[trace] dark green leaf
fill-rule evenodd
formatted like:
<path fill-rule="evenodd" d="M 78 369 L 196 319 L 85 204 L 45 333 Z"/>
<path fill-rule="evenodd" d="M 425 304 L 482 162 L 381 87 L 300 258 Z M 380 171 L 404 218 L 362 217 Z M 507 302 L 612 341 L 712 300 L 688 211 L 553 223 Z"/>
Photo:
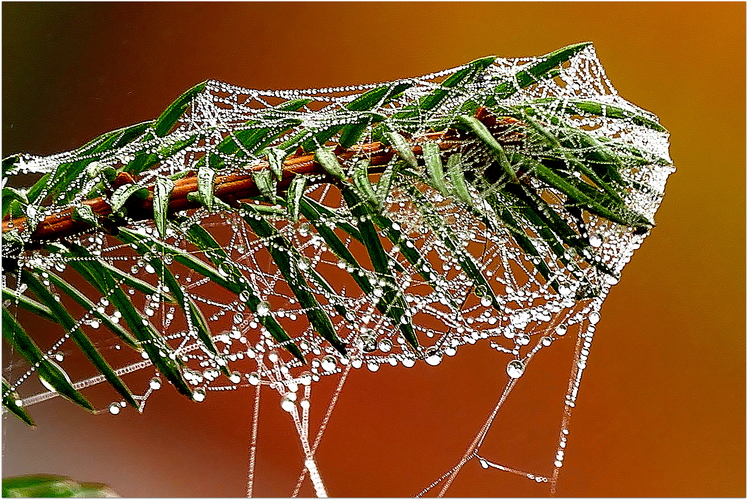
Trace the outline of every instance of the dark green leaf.
<path fill-rule="evenodd" d="M 194 98 L 203 91 L 208 81 L 199 84 L 191 88 L 185 92 L 164 111 L 155 122 L 153 126 L 155 133 L 158 137 L 163 137 L 169 133 L 178 120 L 184 113 L 191 104 Z"/>
<path fill-rule="evenodd" d="M 30 291 L 44 304 L 48 307 L 57 320 L 65 329 L 84 354 L 117 392 L 134 408 L 138 409 L 138 404 L 133 397 L 130 391 L 102 356 L 93 343 L 81 330 L 76 324 L 75 320 L 60 302 L 55 299 L 52 294 L 31 272 L 24 270 L 21 275 L 22 281 L 28 285 Z M 41 274 L 44 270 L 37 268 L 34 273 Z"/>
<path fill-rule="evenodd" d="M 169 178 L 159 177 L 155 180 L 153 194 L 153 201 L 154 219 L 156 227 L 161 237 L 165 239 L 168 225 L 168 210 L 169 200 L 174 187 L 174 182 Z"/>
<path fill-rule="evenodd" d="M 3 376 L 2 381 L 2 401 L 3 407 L 7 408 L 12 413 L 31 427 L 35 427 L 36 426 L 33 420 L 23 407 L 19 403 L 17 393 L 11 390 L 9 383 L 8 383 Z M 6 496 L 4 490 L 2 496 Z"/>
<path fill-rule="evenodd" d="M 94 407 L 73 387 L 67 374 L 57 365 L 49 360 L 28 335 L 7 309 L 3 308 L 2 313 L 2 334 L 5 339 L 32 367 L 36 367 L 36 374 L 58 393 L 84 408 L 93 411 Z"/>

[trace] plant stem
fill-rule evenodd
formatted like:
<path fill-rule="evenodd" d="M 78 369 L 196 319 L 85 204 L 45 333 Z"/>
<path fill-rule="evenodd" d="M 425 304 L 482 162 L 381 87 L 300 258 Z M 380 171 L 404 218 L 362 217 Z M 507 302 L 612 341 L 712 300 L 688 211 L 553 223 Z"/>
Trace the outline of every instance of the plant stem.
<path fill-rule="evenodd" d="M 38 225 L 25 247 L 31 248 L 46 241 L 56 240 L 82 233 L 92 227 L 86 222 L 73 220 L 73 207 L 68 207 L 46 217 Z M 214 193 L 216 197 L 227 203 L 232 204 L 238 200 L 250 198 L 260 194 L 252 176 L 252 172 L 269 168 L 268 162 L 259 162 L 245 173 L 238 173 L 215 176 Z M 296 175 L 316 176 L 316 182 L 329 182 L 333 180 L 315 159 L 313 153 L 298 152 L 289 156 L 283 163 L 283 175 L 278 184 L 279 191 L 285 190 Z M 365 156 L 370 159 L 370 173 L 382 172 L 385 166 L 396 153 L 394 149 L 378 141 L 354 146 L 346 149 L 339 146 L 334 151 L 340 161 L 344 161 L 356 156 Z M 169 201 L 169 214 L 202 206 L 199 202 L 188 199 L 188 194 L 196 192 L 198 188 L 197 177 L 192 173 L 186 177 L 177 180 Z M 442 150 L 454 149 L 462 145 L 462 139 L 456 129 L 448 129 L 441 132 L 432 132 L 418 136 L 417 140 L 410 139 L 411 150 L 416 154 L 421 154 L 420 141 L 436 141 Z M 127 217 L 130 221 L 153 219 L 153 192 L 154 186 L 150 184 L 148 196 L 141 199 L 133 197 L 128 201 Z M 105 198 L 99 197 L 81 202 L 88 205 L 97 217 L 104 218 L 112 214 L 111 207 Z M 26 225 L 26 217 L 3 220 L 2 233 L 15 229 L 23 231 Z M 498 121 L 492 116 L 479 110 L 478 118 L 491 128 L 501 125 L 507 125 L 515 120 L 508 118 Z"/>

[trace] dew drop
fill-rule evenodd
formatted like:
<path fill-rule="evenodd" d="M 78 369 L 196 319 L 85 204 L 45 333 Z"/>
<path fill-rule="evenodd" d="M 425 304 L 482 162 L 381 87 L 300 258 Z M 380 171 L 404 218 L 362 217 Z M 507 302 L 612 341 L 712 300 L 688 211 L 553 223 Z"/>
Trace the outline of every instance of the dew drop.
<path fill-rule="evenodd" d="M 112 415 L 116 415 L 120 413 L 121 409 L 121 408 L 118 403 L 112 403 L 110 404 L 108 409 L 109 411 Z"/>
<path fill-rule="evenodd" d="M 271 310 L 270 308 L 270 304 L 266 301 L 262 301 L 257 305 L 256 312 L 257 315 L 262 317 L 267 316 L 269 315 Z"/>
<path fill-rule="evenodd" d="M 229 377 L 229 380 L 233 383 L 237 384 L 237 383 L 241 382 L 241 376 L 239 372 L 238 371 L 233 371 Z"/>
<path fill-rule="evenodd" d="M 295 408 L 295 404 L 293 400 L 288 396 L 290 395 L 287 395 L 282 398 L 281 403 L 281 407 L 284 411 L 288 412 L 292 412 Z"/>
<path fill-rule="evenodd" d="M 159 390 L 161 387 L 162 383 L 161 379 L 157 377 L 153 377 L 150 381 L 149 383 L 149 387 L 153 390 Z"/>
<path fill-rule="evenodd" d="M 385 353 L 391 351 L 392 347 L 392 342 L 388 339 L 382 339 L 378 344 L 378 346 L 379 350 Z"/>
<path fill-rule="evenodd" d="M 239 295 L 239 300 L 242 302 L 246 302 L 250 299 L 250 295 L 249 291 L 245 290 L 243 290 Z"/>
<path fill-rule="evenodd" d="M 155 273 L 155 269 L 154 268 L 151 264 L 147 264 L 144 269 L 145 269 L 146 272 L 151 274 Z"/>
<path fill-rule="evenodd" d="M 560 325 L 556 327 L 555 332 L 557 335 L 562 336 L 566 334 L 567 332 L 567 327 L 564 325 Z"/>
<path fill-rule="evenodd" d="M 432 366 L 435 366 L 441 363 L 442 355 L 440 351 L 436 348 L 431 348 L 426 351 L 425 355 L 425 359 L 426 363 Z"/>
<path fill-rule="evenodd" d="M 599 322 L 600 318 L 600 314 L 598 312 L 594 312 L 594 310 L 589 316 L 589 321 L 591 324 L 595 324 Z"/>
<path fill-rule="evenodd" d="M 250 384 L 255 386 L 259 384 L 260 380 L 260 379 L 259 375 L 255 372 L 251 372 L 248 377 L 248 381 Z"/>
<path fill-rule="evenodd" d="M 56 361 L 61 362 L 64 360 L 64 354 L 60 352 L 59 352 L 54 355 Z"/>
<path fill-rule="evenodd" d="M 523 375 L 525 368 L 524 364 L 518 360 L 511 360 L 507 365 L 507 373 L 511 378 L 518 379 Z"/>
<path fill-rule="evenodd" d="M 193 400 L 197 402 L 202 402 L 205 400 L 206 394 L 204 390 L 202 389 L 198 389 L 194 391 L 193 396 Z"/>
<path fill-rule="evenodd" d="M 336 367 L 336 359 L 332 356 L 325 356 L 321 361 L 321 366 L 324 371 L 328 372 L 332 372 Z"/>
<path fill-rule="evenodd" d="M 233 315 L 233 323 L 236 324 L 241 324 L 244 319 L 243 315 L 241 313 L 237 313 Z"/>
<path fill-rule="evenodd" d="M 602 245 L 603 241 L 603 239 L 601 235 L 597 234 L 592 234 L 589 238 L 589 242 L 592 247 L 598 247 Z"/>

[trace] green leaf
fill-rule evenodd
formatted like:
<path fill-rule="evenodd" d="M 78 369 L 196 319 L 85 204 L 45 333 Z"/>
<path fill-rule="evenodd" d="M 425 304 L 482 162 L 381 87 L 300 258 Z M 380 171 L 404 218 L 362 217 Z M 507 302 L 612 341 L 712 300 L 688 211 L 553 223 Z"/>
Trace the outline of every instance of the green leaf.
<path fill-rule="evenodd" d="M 23 204 L 28 204 L 29 202 L 25 190 L 17 189 L 9 186 L 5 186 L 2 190 L 2 212 L 4 218 L 10 211 L 11 207 L 10 205 L 11 201 L 16 201 Z"/>
<path fill-rule="evenodd" d="M 396 150 L 397 154 L 413 168 L 418 168 L 417 160 L 408 142 L 402 135 L 395 131 L 387 130 L 383 133 L 388 140 L 390 145 Z"/>
<path fill-rule="evenodd" d="M 385 314 L 390 317 L 394 325 L 398 327 L 409 344 L 416 349 L 419 345 L 410 317 L 405 313 L 408 309 L 401 291 L 393 275 L 389 265 L 390 260 L 383 247 L 378 234 L 371 220 L 371 216 L 375 214 L 350 185 L 344 185 L 341 189 L 344 198 L 351 212 L 358 222 L 358 228 L 363 243 L 366 248 L 375 271 L 386 283 L 382 298 Z"/>
<path fill-rule="evenodd" d="M 155 180 L 153 192 L 153 201 L 154 219 L 157 230 L 162 238 L 166 237 L 168 225 L 168 207 L 171 194 L 175 185 L 171 179 L 159 177 Z"/>
<path fill-rule="evenodd" d="M 286 151 L 278 148 L 270 148 L 266 150 L 267 152 L 268 162 L 271 170 L 275 176 L 276 180 L 281 181 L 283 177 L 283 163 L 288 154 Z"/>
<path fill-rule="evenodd" d="M 191 88 L 185 92 L 164 111 L 155 122 L 153 126 L 155 133 L 158 137 L 163 137 L 169 132 L 191 104 L 194 98 L 203 91 L 208 81 L 199 84 Z"/>
<path fill-rule="evenodd" d="M 298 222 L 299 216 L 299 203 L 306 189 L 307 181 L 306 177 L 302 175 L 297 175 L 292 179 L 287 192 L 286 204 L 288 216 L 292 222 Z"/>
<path fill-rule="evenodd" d="M 304 309 L 312 327 L 338 351 L 342 354 L 347 354 L 345 345 L 339 338 L 329 317 L 310 289 L 298 265 L 299 256 L 289 241 L 283 236 L 259 214 L 250 214 L 243 217 L 255 233 L 265 244 L 275 263 L 299 302 Z M 244 207 L 251 207 L 249 204 Z"/>
<path fill-rule="evenodd" d="M 542 57 L 537 61 L 526 65 L 524 69 L 519 72 L 515 75 L 516 84 L 512 81 L 507 81 L 497 86 L 494 92 L 498 99 L 507 99 L 519 90 L 523 89 L 548 77 L 554 68 L 567 61 L 591 44 L 590 42 L 586 42 L 568 46 L 557 50 Z"/>
<path fill-rule="evenodd" d="M 11 390 L 10 384 L 2 377 L 2 405 L 17 417 L 31 427 L 35 427 L 36 426 L 33 420 L 23 407 L 19 403 L 19 399 L 18 394 Z M 6 496 L 4 490 L 2 496 Z"/>
<path fill-rule="evenodd" d="M 466 67 L 458 71 L 453 74 L 440 84 L 438 89 L 423 97 L 418 104 L 418 108 L 422 110 L 430 110 L 436 108 L 449 94 L 451 89 L 457 87 L 458 85 L 472 82 L 480 74 L 496 60 L 496 56 L 489 56 L 484 58 L 478 59 L 467 64 Z"/>
<path fill-rule="evenodd" d="M 377 207 L 381 211 L 391 190 L 394 179 L 402 164 L 399 162 L 395 162 L 389 164 L 385 170 L 380 176 L 375 188 L 376 200 Z"/>
<path fill-rule="evenodd" d="M 601 193 L 582 181 L 576 179 L 558 175 L 540 163 L 535 168 L 537 177 L 556 189 L 567 195 L 570 200 L 592 213 L 623 225 L 635 227 L 650 228 L 654 225 L 645 217 L 630 210 L 624 206 L 610 201 Z"/>
<path fill-rule="evenodd" d="M 59 394 L 88 410 L 93 411 L 94 407 L 73 387 L 67 374 L 56 364 L 50 361 L 6 308 L 2 309 L 2 335 L 6 340 L 32 367 L 36 367 L 37 374 L 42 379 Z"/>
<path fill-rule="evenodd" d="M 265 169 L 261 170 L 256 170 L 252 171 L 252 177 L 255 184 L 263 196 L 271 203 L 275 203 L 277 198 L 277 182 L 272 173 L 269 169 Z"/>
<path fill-rule="evenodd" d="M 436 189 L 444 196 L 450 196 L 450 192 L 447 187 L 444 174 L 441 158 L 440 148 L 438 144 L 434 142 L 426 142 L 422 144 L 422 152 L 431 184 Z"/>
<path fill-rule="evenodd" d="M 2 287 L 2 296 L 4 300 L 9 300 L 14 304 L 16 304 L 22 308 L 27 310 L 38 316 L 54 323 L 57 323 L 57 319 L 52 314 L 49 308 L 30 298 L 22 294 L 5 287 Z"/>
<path fill-rule="evenodd" d="M 378 202 L 378 198 L 369 180 L 368 173 L 368 168 L 369 160 L 365 158 L 364 160 L 357 162 L 353 170 L 352 181 L 353 179 L 354 184 L 366 201 L 381 210 L 381 206 Z"/>
<path fill-rule="evenodd" d="M 601 116 L 619 119 L 627 119 L 631 121 L 636 125 L 642 126 L 660 132 L 668 132 L 663 126 L 641 114 L 625 110 L 615 106 L 591 101 L 577 100 L 564 101 L 566 105 L 563 108 L 565 112 L 575 114 L 585 113 L 597 116 Z"/>
<path fill-rule="evenodd" d="M 72 215 L 72 220 L 80 222 L 84 222 L 94 227 L 99 227 L 99 222 L 98 218 L 93 211 L 90 206 L 85 204 L 82 204 L 74 207 Z"/>
<path fill-rule="evenodd" d="M 340 180 L 344 180 L 346 176 L 338 160 L 337 156 L 333 153 L 331 148 L 321 147 L 316 150 L 314 155 L 315 159 L 323 168 L 327 173 Z"/>
<path fill-rule="evenodd" d="M 67 477 L 52 475 L 27 475 L 22 476 L 3 478 L 2 483 L 2 496 L 8 498 L 49 498 L 64 497 L 87 498 L 103 498 L 120 496 L 108 486 L 102 483 L 81 483 Z"/>
<path fill-rule="evenodd" d="M 207 166 L 201 166 L 197 172 L 198 196 L 201 203 L 204 206 L 209 210 L 212 210 L 214 195 L 213 197 L 214 188 L 215 170 Z"/>
<path fill-rule="evenodd" d="M 456 198 L 468 205 L 474 205 L 473 199 L 468 189 L 464 175 L 460 152 L 456 152 L 448 158 L 447 168 L 452 188 L 452 192 Z"/>
<path fill-rule="evenodd" d="M 302 352 L 283 328 L 272 315 L 257 314 L 258 308 L 262 301 L 259 295 L 245 282 L 238 281 L 243 278 L 241 273 L 229 259 L 225 251 L 205 229 L 196 224 L 192 224 L 187 232 L 187 236 L 192 243 L 202 250 L 215 266 L 224 270 L 223 275 L 227 276 L 228 280 L 223 278 L 221 274 L 213 271 L 211 267 L 199 261 L 190 255 L 180 251 L 183 255 L 175 255 L 174 259 L 187 265 L 192 264 L 194 270 L 200 269 L 204 271 L 202 274 L 218 284 L 239 294 L 248 297 L 244 301 L 250 310 L 256 315 L 258 320 L 278 343 L 296 357 L 303 363 L 307 363 Z"/>
<path fill-rule="evenodd" d="M 172 349 L 158 333 L 150 322 L 135 309 L 129 298 L 119 286 L 112 274 L 98 261 L 83 260 L 76 262 L 71 262 L 71 265 L 103 294 L 108 297 L 111 302 L 120 312 L 122 316 L 156 368 L 170 381 L 181 394 L 192 397 L 192 392 L 182 376 L 176 356 L 172 359 L 169 355 L 173 355 Z M 91 257 L 87 250 L 79 246 L 75 246 L 70 249 L 82 257 Z"/>
<path fill-rule="evenodd" d="M 421 214 L 424 220 L 434 233 L 444 244 L 449 251 L 453 254 L 468 277 L 483 294 L 487 296 L 496 310 L 502 312 L 503 308 L 497 299 L 490 285 L 480 270 L 478 265 L 468 251 L 462 247 L 457 237 L 449 226 L 444 225 L 442 217 L 427 198 L 413 185 L 409 183 L 403 183 L 403 187 Z"/>
<path fill-rule="evenodd" d="M 119 213 L 127 201 L 137 193 L 141 196 L 149 194 L 149 190 L 147 188 L 135 183 L 129 183 L 121 186 L 115 190 L 109 200 L 109 204 L 113 213 Z"/>
<path fill-rule="evenodd" d="M 52 273 L 48 275 L 49 281 L 53 283 L 62 291 L 69 296 L 96 318 L 127 345 L 135 350 L 140 351 L 141 347 L 137 340 L 133 338 L 131 334 L 118 323 L 114 323 L 108 315 L 98 311 L 98 306 L 91 301 L 82 293 L 57 275 Z M 59 322 L 57 318 L 53 317 L 52 322 Z"/>
<path fill-rule="evenodd" d="M 76 325 L 75 320 L 60 302 L 56 301 L 52 294 L 31 272 L 24 270 L 21 274 L 22 281 L 28 285 L 30 291 L 35 294 L 40 301 L 48 307 L 57 320 L 65 329 L 84 354 L 117 392 L 134 408 L 138 409 L 139 405 L 133 397 L 131 392 L 102 356 L 93 343 Z M 44 270 L 37 268 L 35 272 L 40 275 Z"/>
<path fill-rule="evenodd" d="M 494 158 L 499 164 L 510 182 L 516 184 L 520 183 L 517 176 L 509 161 L 503 148 L 490 132 L 485 125 L 473 116 L 460 115 L 457 117 L 458 122 L 469 128 L 483 143 L 489 150 Z"/>

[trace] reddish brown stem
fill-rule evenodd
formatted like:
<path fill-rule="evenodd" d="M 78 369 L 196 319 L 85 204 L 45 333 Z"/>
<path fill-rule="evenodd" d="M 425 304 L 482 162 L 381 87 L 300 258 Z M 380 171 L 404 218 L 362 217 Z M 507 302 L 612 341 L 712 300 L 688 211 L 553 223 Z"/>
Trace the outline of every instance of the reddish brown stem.
<path fill-rule="evenodd" d="M 234 204 L 238 200 L 250 198 L 260 194 L 252 178 L 252 171 L 268 168 L 268 163 L 262 162 L 254 165 L 248 172 L 216 176 L 214 182 L 214 193 L 216 197 L 229 204 Z M 30 238 L 32 244 L 63 238 L 84 232 L 91 227 L 87 222 L 73 220 L 73 208 L 69 207 L 47 217 L 40 222 Z M 278 189 L 282 191 L 286 189 L 295 175 L 318 175 L 325 183 L 332 180 L 319 163 L 314 160 L 314 154 L 300 152 L 290 156 L 284 161 L 282 178 L 278 183 Z M 335 152 L 340 160 L 344 161 L 356 156 L 363 156 L 370 159 L 371 172 L 382 171 L 381 167 L 389 162 L 395 153 L 391 148 L 378 141 L 345 149 L 338 147 Z M 197 179 L 194 175 L 177 180 L 169 201 L 169 212 L 172 213 L 200 207 L 200 202 L 189 200 L 187 195 L 197 191 Z M 460 143 L 456 133 L 452 128 L 442 132 L 435 132 L 419 136 L 418 141 L 412 141 L 412 151 L 417 154 L 421 153 L 420 141 L 436 140 L 442 149 L 456 148 Z M 127 211 L 128 218 L 135 220 L 153 219 L 153 188 L 151 184 L 148 196 L 142 199 L 130 198 Z M 100 197 L 81 202 L 90 207 L 95 215 L 101 218 L 111 215 L 112 211 L 108 202 Z M 21 231 L 25 230 L 26 220 L 25 216 L 2 222 L 2 233 L 15 229 Z M 477 117 L 491 128 L 497 125 L 495 118 L 479 110 Z M 503 119 L 501 125 L 508 125 L 507 119 Z"/>

